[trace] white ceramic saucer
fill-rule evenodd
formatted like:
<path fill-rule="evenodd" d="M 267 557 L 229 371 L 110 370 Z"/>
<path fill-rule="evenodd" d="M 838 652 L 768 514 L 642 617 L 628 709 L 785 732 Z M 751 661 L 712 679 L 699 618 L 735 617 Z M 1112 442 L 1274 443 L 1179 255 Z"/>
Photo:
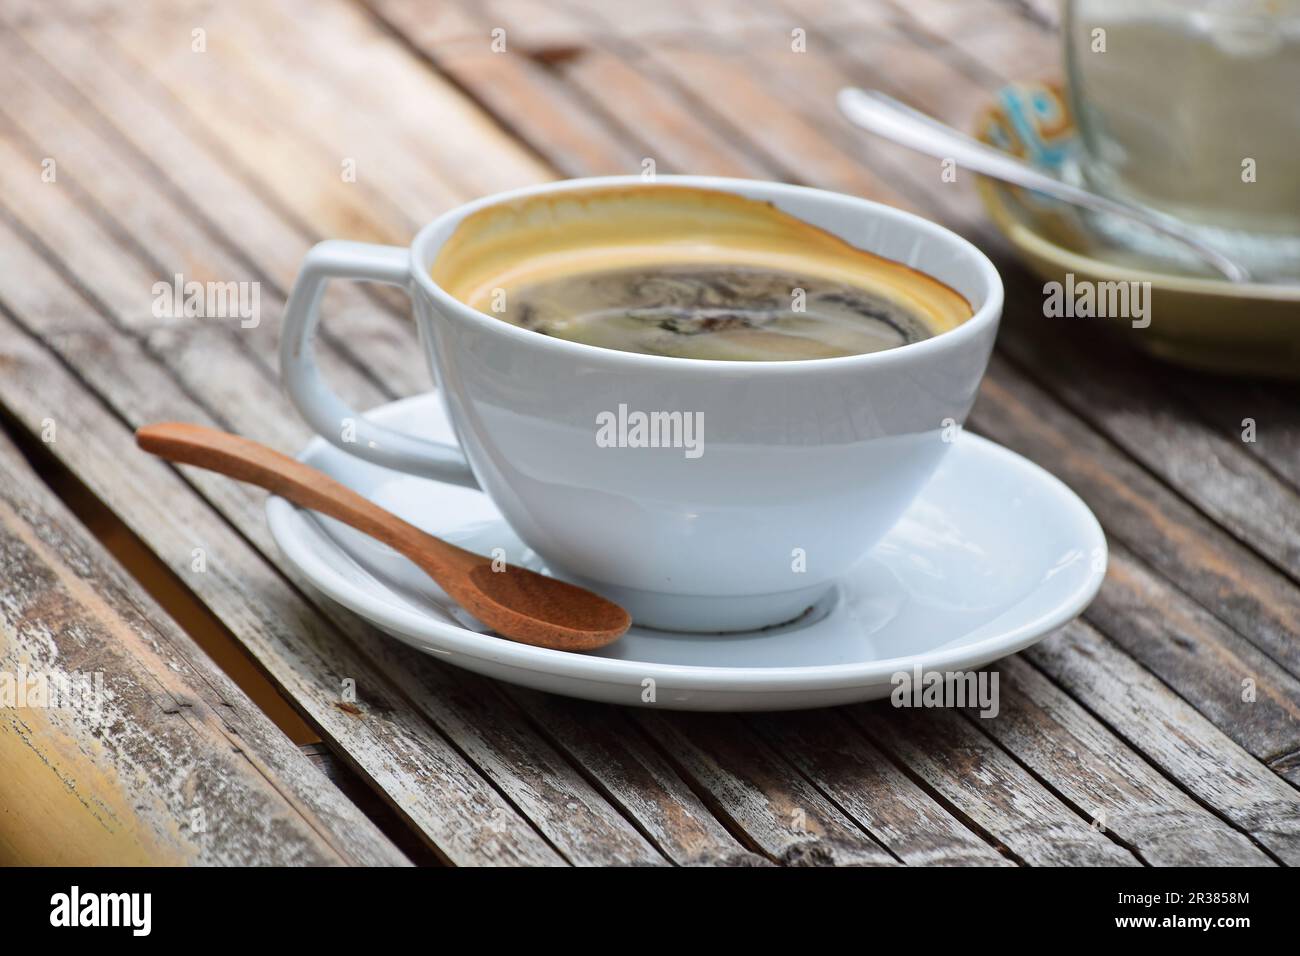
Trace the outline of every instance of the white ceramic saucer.
<path fill-rule="evenodd" d="M 1046 471 L 992 442 L 964 433 L 917 501 L 881 543 L 815 607 L 794 623 L 757 632 L 720 635 L 680 634 L 637 628 L 598 653 L 574 654 L 527 646 L 493 636 L 451 603 L 421 571 L 391 550 L 343 526 L 273 496 L 266 507 L 271 531 L 283 553 L 321 592 L 405 642 L 469 670 L 533 688 L 598 701 L 637 705 L 653 690 L 654 706 L 692 710 L 771 710 L 820 707 L 885 697 L 891 692 L 893 674 L 922 670 L 953 671 L 977 668 L 1039 640 L 1083 610 L 1100 588 L 1106 561 L 1106 540 L 1093 514 L 1073 492 Z M 299 457 L 431 533 L 487 555 L 501 547 L 505 561 L 541 569 L 542 565 L 511 531 L 487 496 L 479 492 L 398 474 L 359 460 L 316 438 Z M 425 395 L 394 403 L 368 413 L 377 423 L 430 438 L 456 440 L 435 396 Z"/>

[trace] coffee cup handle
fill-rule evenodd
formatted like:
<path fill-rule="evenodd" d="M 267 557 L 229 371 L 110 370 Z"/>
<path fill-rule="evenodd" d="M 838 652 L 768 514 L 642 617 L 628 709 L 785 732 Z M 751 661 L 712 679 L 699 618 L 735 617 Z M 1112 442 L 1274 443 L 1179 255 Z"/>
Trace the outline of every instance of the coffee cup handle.
<path fill-rule="evenodd" d="M 306 255 L 285 307 L 280 352 L 281 375 L 290 400 L 316 432 L 341 449 L 373 463 L 403 472 L 469 487 L 479 487 L 462 451 L 455 445 L 418 438 L 370 422 L 344 402 L 325 382 L 315 360 L 313 348 L 323 294 L 328 281 L 335 278 L 370 281 L 400 286 L 410 292 L 410 251 L 405 248 L 331 239 L 315 245 Z"/>

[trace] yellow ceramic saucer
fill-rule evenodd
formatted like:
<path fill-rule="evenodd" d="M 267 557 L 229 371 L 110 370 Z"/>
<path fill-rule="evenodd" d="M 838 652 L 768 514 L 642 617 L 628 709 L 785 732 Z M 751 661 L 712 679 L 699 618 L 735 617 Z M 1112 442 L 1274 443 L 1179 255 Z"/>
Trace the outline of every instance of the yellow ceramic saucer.
<path fill-rule="evenodd" d="M 1047 280 L 1064 283 L 1071 272 L 1076 286 L 1081 282 L 1150 281 L 1150 324 L 1142 329 L 1115 322 L 1134 345 L 1164 359 L 1197 368 L 1239 374 L 1300 377 L 1300 285 L 1238 284 L 1217 278 L 1175 273 L 1146 257 L 1115 244 L 1090 229 L 1073 211 L 1017 188 L 979 176 L 978 191 L 993 222 L 1035 272 Z M 1071 158 L 1074 128 L 1058 87 L 1045 83 L 1016 85 L 1000 92 L 997 102 L 979 117 L 977 138 L 1045 167 L 1058 169 Z"/>

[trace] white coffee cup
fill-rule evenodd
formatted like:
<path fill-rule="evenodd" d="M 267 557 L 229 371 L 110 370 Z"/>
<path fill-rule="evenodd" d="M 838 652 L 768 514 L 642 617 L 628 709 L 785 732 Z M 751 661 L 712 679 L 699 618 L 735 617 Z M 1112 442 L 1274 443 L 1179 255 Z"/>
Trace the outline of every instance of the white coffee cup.
<path fill-rule="evenodd" d="M 638 176 L 561 181 L 491 196 L 451 210 L 422 229 L 408 249 L 343 241 L 321 242 L 308 253 L 285 309 L 281 369 L 289 396 L 315 430 L 345 451 L 398 471 L 484 489 L 519 536 L 558 574 L 623 603 L 640 625 L 685 631 L 744 631 L 790 620 L 808 608 L 896 522 L 940 463 L 974 401 L 995 337 L 1004 294 L 996 269 L 978 249 L 947 229 L 895 208 L 820 190 L 754 181 L 676 175 L 657 179 L 660 184 L 726 191 L 763 201 L 861 248 L 933 276 L 965 297 L 975 315 L 952 330 L 887 351 L 836 358 L 759 362 L 685 359 L 605 349 L 539 334 L 470 308 L 436 285 L 430 271 L 440 249 L 463 218 L 485 207 L 545 193 L 644 184 Z M 461 446 L 430 442 L 370 423 L 344 403 L 322 380 L 311 349 L 325 284 L 333 277 L 402 285 L 413 299 L 420 340 Z M 704 427 L 697 447 L 611 447 L 597 438 L 601 428 L 637 412 L 687 414 Z"/>

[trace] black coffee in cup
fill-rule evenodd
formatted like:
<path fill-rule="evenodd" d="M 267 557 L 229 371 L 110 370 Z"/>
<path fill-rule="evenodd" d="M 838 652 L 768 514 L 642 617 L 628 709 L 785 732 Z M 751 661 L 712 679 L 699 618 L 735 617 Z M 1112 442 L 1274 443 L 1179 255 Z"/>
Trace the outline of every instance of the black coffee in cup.
<path fill-rule="evenodd" d="M 753 266 L 682 263 L 563 274 L 523 285 L 509 293 L 499 318 L 536 332 L 590 345 L 640 353 L 700 359 L 751 361 L 792 360 L 843 356 L 884 350 L 929 338 L 935 331 L 922 312 L 869 289 L 815 276 Z"/>
<path fill-rule="evenodd" d="M 690 359 L 780 361 L 840 357 L 881 351 L 921 341 L 963 322 L 973 314 L 965 299 L 933 277 L 856 248 L 833 235 L 762 202 L 708 190 L 649 186 L 553 195 L 489 209 L 467 218 L 450 238 L 431 272 L 436 281 L 461 301 L 506 322 L 537 333 L 609 349 Z"/>

